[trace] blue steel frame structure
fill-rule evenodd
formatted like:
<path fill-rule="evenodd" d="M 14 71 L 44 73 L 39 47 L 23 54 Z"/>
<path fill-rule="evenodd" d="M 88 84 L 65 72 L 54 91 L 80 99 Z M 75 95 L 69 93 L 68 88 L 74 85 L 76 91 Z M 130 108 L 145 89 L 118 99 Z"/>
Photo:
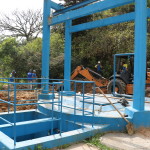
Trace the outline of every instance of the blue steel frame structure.
<path fill-rule="evenodd" d="M 127 109 L 126 112 L 130 117 L 136 112 L 143 112 L 145 108 L 144 109 L 145 85 L 146 64 L 147 36 L 147 18 L 150 17 L 150 10 L 147 6 L 147 0 L 106 0 L 102 1 L 90 0 L 86 0 L 73 6 L 65 8 L 61 5 L 53 2 L 50 0 L 44 0 L 43 25 L 43 38 L 42 61 L 42 78 L 49 78 L 49 63 L 50 41 L 50 26 L 61 23 L 65 23 L 65 50 L 64 61 L 65 59 L 64 68 L 64 87 L 65 91 L 70 91 L 70 81 L 69 83 L 71 72 L 71 37 L 73 32 L 76 32 L 94 28 L 99 27 L 120 23 L 131 21 L 135 21 L 135 49 L 134 51 L 135 55 L 134 60 L 134 64 L 136 64 L 134 68 L 134 96 L 133 107 Z M 77 25 L 72 25 L 72 20 L 85 16 L 95 13 L 104 11 L 110 9 L 126 5 L 131 3 L 135 3 L 135 11 L 130 13 L 125 14 L 107 18 L 91 22 L 81 24 Z M 54 17 L 50 17 L 51 8 L 57 11 L 51 15 Z M 43 93 L 47 93 L 48 89 L 48 85 L 43 92 Z M 97 3 L 91 3 L 95 1 Z"/>

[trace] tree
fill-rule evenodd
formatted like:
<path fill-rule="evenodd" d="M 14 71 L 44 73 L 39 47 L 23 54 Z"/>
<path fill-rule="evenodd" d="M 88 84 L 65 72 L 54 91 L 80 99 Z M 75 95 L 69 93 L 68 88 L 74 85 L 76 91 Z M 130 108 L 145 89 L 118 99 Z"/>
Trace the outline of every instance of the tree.
<path fill-rule="evenodd" d="M 31 69 L 35 69 L 37 72 L 38 77 L 40 77 L 41 71 L 41 47 L 42 39 L 40 38 L 36 38 L 36 39 L 26 43 L 27 44 L 22 45 L 21 46 L 15 38 L 9 38 L 11 37 L 4 39 L 0 45 L 0 67 L 1 65 L 0 72 L 0 76 L 5 77 L 9 77 L 9 75 L 12 70 L 16 70 L 16 77 L 26 77 L 26 75 L 30 68 Z"/>
<path fill-rule="evenodd" d="M 50 77 L 53 78 L 63 78 L 63 74 L 64 60 L 64 36 L 62 34 L 58 33 L 52 33 L 51 38 L 51 54 L 50 61 L 51 59 L 50 66 Z"/>
<path fill-rule="evenodd" d="M 71 6 L 84 1 L 85 0 L 64 0 L 65 4 L 65 6 Z"/>
<path fill-rule="evenodd" d="M 17 53 L 17 48 L 18 44 L 15 38 L 7 38 L 1 42 L 0 47 L 0 67 L 1 65 L 0 72 L 1 72 L 0 76 L 4 77 L 4 76 L 8 77 L 9 73 L 13 70 L 17 68 L 14 68 L 14 64 L 16 63 L 16 58 L 15 60 Z"/>
<path fill-rule="evenodd" d="M 0 30 L 5 34 L 10 33 L 7 36 L 19 37 L 24 38 L 28 41 L 32 40 L 38 37 L 38 36 L 41 32 L 42 26 L 42 17 L 41 10 L 35 10 L 37 11 L 30 10 L 26 10 L 28 11 L 24 11 L 18 12 L 20 11 L 14 11 L 11 16 L 6 15 L 6 14 L 2 16 L 2 19 L 0 21 Z"/>
<path fill-rule="evenodd" d="M 14 61 L 14 62 L 13 66 L 14 65 L 17 72 L 17 75 L 20 77 L 26 77 L 27 73 L 30 69 L 35 70 L 36 70 L 38 78 L 39 77 L 41 77 L 41 55 L 42 39 L 40 38 L 36 38 L 36 39 L 26 43 L 27 44 L 18 47 L 18 52 Z M 16 60 L 16 64 L 15 62 Z"/>

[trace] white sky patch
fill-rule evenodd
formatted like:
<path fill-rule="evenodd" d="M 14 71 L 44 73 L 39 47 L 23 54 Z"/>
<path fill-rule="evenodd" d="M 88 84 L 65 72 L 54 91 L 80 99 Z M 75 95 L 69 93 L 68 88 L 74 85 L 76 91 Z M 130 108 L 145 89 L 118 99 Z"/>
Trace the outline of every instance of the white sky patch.
<path fill-rule="evenodd" d="M 45 0 L 1 0 L 2 2 L 0 4 L 0 13 L 3 14 L 11 14 L 12 11 L 17 10 L 22 11 L 20 10 L 25 10 L 32 9 L 34 10 L 41 9 L 42 11 L 43 7 L 43 1 Z M 59 0 L 53 0 L 54 2 L 59 3 L 60 3 Z"/>

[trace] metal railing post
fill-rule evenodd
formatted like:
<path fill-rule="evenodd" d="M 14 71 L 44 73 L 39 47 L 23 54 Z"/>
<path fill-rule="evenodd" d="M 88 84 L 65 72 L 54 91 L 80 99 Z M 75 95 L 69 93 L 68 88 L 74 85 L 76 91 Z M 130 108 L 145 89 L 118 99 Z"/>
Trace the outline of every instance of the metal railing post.
<path fill-rule="evenodd" d="M 94 126 L 94 117 L 95 113 L 94 115 L 95 111 L 95 106 L 94 108 L 95 104 L 95 83 L 93 83 L 93 109 L 92 122 L 92 129 Z"/>
<path fill-rule="evenodd" d="M 14 146 L 16 146 L 16 84 L 14 82 L 13 86 L 14 84 L 14 127 L 13 132 L 14 130 Z"/>
<path fill-rule="evenodd" d="M 82 118 L 83 116 L 82 121 L 82 129 L 84 129 L 84 126 L 83 128 L 84 124 L 84 96 L 85 88 L 84 90 L 85 86 L 84 88 L 85 84 L 86 83 L 82 83 L 82 92 L 83 100 L 82 113 Z"/>

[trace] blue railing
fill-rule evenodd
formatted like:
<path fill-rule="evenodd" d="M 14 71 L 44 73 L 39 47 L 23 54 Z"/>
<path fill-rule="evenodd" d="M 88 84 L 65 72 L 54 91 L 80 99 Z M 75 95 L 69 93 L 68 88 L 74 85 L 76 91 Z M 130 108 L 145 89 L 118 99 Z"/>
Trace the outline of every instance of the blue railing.
<path fill-rule="evenodd" d="M 10 111 L 10 106 L 12 106 L 14 115 L 13 116 L 13 123 L 2 117 L 0 117 L 0 119 L 14 127 L 13 129 L 14 139 L 14 147 L 16 144 L 16 127 L 17 129 L 16 120 L 16 116 L 17 106 L 33 105 L 46 104 L 51 104 L 51 108 L 52 112 L 50 118 L 51 116 L 52 121 L 51 126 L 51 134 L 53 134 L 54 126 L 54 121 L 59 120 L 60 125 L 59 127 L 59 131 L 60 135 L 61 135 L 63 131 L 62 124 L 63 124 L 62 120 L 62 116 L 63 108 L 66 108 L 73 109 L 73 115 L 75 116 L 77 115 L 77 111 L 81 111 L 82 119 L 81 123 L 82 125 L 82 129 L 86 128 L 85 127 L 85 122 L 84 120 L 85 116 L 89 115 L 94 117 L 94 113 L 95 95 L 95 83 L 92 81 L 85 81 L 71 80 L 69 81 L 72 86 L 73 83 L 72 91 L 63 91 L 63 85 L 64 81 L 61 79 L 48 79 L 49 82 L 41 83 L 42 82 L 31 83 L 27 83 L 27 78 L 15 78 L 17 82 L 8 82 L 10 78 L 0 78 L 0 84 L 4 84 L 8 87 L 4 90 L 0 90 L 1 91 L 7 91 L 8 97 L 8 101 L 6 100 L 0 99 L 0 103 L 4 103 L 8 104 L 8 114 Z M 32 91 L 36 92 L 37 96 L 35 99 L 17 100 L 17 95 L 19 90 L 26 91 Z M 49 85 L 49 89 L 48 93 L 51 93 L 53 96 L 56 92 L 58 93 L 58 97 L 52 96 L 51 101 L 47 100 L 42 100 L 38 99 L 38 94 L 42 93 L 42 90 L 45 85 Z M 63 103 L 64 96 L 67 96 L 68 92 L 71 97 L 70 93 L 74 97 L 74 101 L 72 107 L 68 105 L 68 106 Z M 91 89 L 92 91 L 92 95 L 90 96 L 85 95 L 85 85 L 87 84 L 92 84 Z M 85 104 L 88 102 L 84 101 L 88 99 L 90 99 L 93 106 L 92 105 L 92 110 L 88 111 L 89 110 L 85 110 Z M 81 97 L 79 98 L 83 99 L 79 102 L 83 104 L 81 109 L 77 108 L 77 97 Z M 81 84 L 81 92 L 83 93 L 79 94 L 77 92 L 77 84 Z M 54 116 L 54 111 L 56 111 L 54 107 L 54 106 L 58 106 L 58 116 Z M 37 87 L 35 88 L 29 89 L 29 85 L 34 85 Z M 91 119 L 91 124 L 93 128 L 94 126 L 94 118 L 93 121 Z M 19 103 L 18 105 L 18 102 L 29 102 L 27 103 Z M 38 79 L 42 81 L 42 78 L 38 78 Z M 76 124 L 76 120 L 74 120 L 74 124 Z M 24 88 L 20 87 L 18 86 L 24 86 Z M 42 87 L 38 88 L 38 86 L 39 85 Z M 21 83 L 18 83 L 20 79 Z M 21 88 L 23 89 L 18 89 Z M 13 92 L 13 97 L 12 95 Z"/>
<path fill-rule="evenodd" d="M 77 111 L 80 111 L 82 115 L 82 122 L 81 120 L 82 125 L 82 129 L 84 129 L 84 122 L 85 122 L 84 120 L 85 116 L 90 115 L 92 116 L 93 120 L 91 122 L 93 128 L 94 126 L 94 115 L 95 107 L 94 109 L 95 101 L 95 83 L 92 81 L 82 81 L 74 80 L 70 80 L 71 84 L 75 85 L 72 87 L 72 91 L 65 91 L 61 90 L 59 93 L 61 98 L 61 109 L 65 108 L 72 109 L 73 111 L 73 115 L 75 116 L 77 115 Z M 74 97 L 74 102 L 72 103 L 74 103 L 72 107 L 68 105 L 66 105 L 63 103 L 63 99 L 64 97 L 62 96 L 70 96 Z M 86 91 L 85 90 L 85 85 L 87 84 L 92 84 L 91 89 L 92 91 L 92 95 L 90 96 L 85 95 Z M 85 103 L 88 103 L 84 100 L 86 100 L 89 99 L 91 100 L 92 109 L 91 111 L 85 110 Z M 83 100 L 79 102 L 82 103 L 82 107 L 81 109 L 77 108 L 77 97 L 83 98 L 81 99 Z M 77 84 L 81 84 L 81 89 L 82 93 L 80 94 L 77 93 Z M 76 122 L 74 119 L 74 124 L 76 124 Z M 56 105 L 60 105 L 58 104 L 53 104 Z M 63 110 L 59 111 L 62 112 L 62 111 Z M 68 99 L 69 101 L 69 98 Z M 61 130 L 60 131 L 61 133 Z"/>
<path fill-rule="evenodd" d="M 0 78 L 0 84 L 4 84 L 7 85 L 7 89 L 5 86 L 6 89 L 1 89 L 0 91 L 8 91 L 8 101 L 6 100 L 0 99 L 0 103 L 3 103 L 8 104 L 8 114 L 10 111 L 10 106 L 13 106 L 13 114 L 14 112 L 13 119 L 13 123 L 2 117 L 0 117 L 0 119 L 9 124 L 13 126 L 14 126 L 13 130 L 14 144 L 15 147 L 16 143 L 16 124 L 16 111 L 17 111 L 16 107 L 18 106 L 31 105 L 48 104 L 52 104 L 53 107 L 54 105 L 54 103 L 61 103 L 60 99 L 54 101 L 54 98 L 52 98 L 52 101 L 38 101 L 38 96 L 36 99 L 18 100 L 17 99 L 17 92 L 21 90 L 24 91 L 33 91 L 34 89 L 35 93 L 37 91 L 43 92 L 42 91 L 43 88 L 39 89 L 40 88 L 35 88 L 29 89 L 28 85 L 36 85 L 41 85 L 41 87 L 45 86 L 47 84 L 49 87 L 49 93 L 55 94 L 55 89 L 54 89 L 57 84 L 60 84 L 60 82 L 56 82 L 54 83 L 51 79 L 51 84 L 50 82 L 46 83 L 28 83 L 24 81 L 27 81 L 27 78 L 15 78 L 15 81 L 18 81 L 18 82 L 10 82 L 9 83 L 9 78 Z M 53 113 L 52 114 L 52 122 L 57 120 L 61 120 L 61 118 L 54 119 Z M 23 85 L 27 85 L 25 88 L 21 89 L 17 88 L 17 86 L 25 86 Z M 28 103 L 18 104 L 16 103 L 19 102 L 26 102 L 29 101 Z M 19 83 L 19 81 L 20 79 L 22 82 L 23 83 Z M 13 93 L 13 97 L 9 95 Z M 41 80 L 43 79 L 41 78 L 37 78 Z M 12 98 L 13 98 L 13 100 L 9 100 Z M 61 81 L 61 85 L 63 84 Z M 6 81 L 7 79 L 8 81 Z M 51 111 L 53 112 L 53 110 Z M 53 128 L 51 129 L 53 130 Z M 51 132 L 53 133 L 53 131 Z M 52 124 L 53 126 L 53 123 Z"/>

